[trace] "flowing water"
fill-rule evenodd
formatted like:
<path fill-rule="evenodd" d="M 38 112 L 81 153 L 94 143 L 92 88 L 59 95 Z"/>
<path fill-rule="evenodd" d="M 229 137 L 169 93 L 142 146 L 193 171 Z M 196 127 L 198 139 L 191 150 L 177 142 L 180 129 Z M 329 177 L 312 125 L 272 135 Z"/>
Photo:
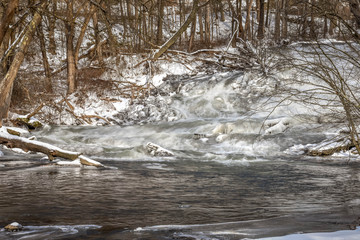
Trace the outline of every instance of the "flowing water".
<path fill-rule="evenodd" d="M 0 227 L 15 221 L 24 225 L 24 231 L 11 233 L 0 231 L 0 239 L 238 239 L 277 236 L 300 232 L 317 232 L 343 230 L 359 225 L 360 187 L 360 165 L 358 161 L 332 158 L 311 158 L 296 154 L 288 149 L 295 145 L 319 142 L 325 138 L 330 127 L 319 123 L 313 116 L 301 122 L 293 116 L 287 129 L 275 134 L 264 134 L 263 125 L 266 114 L 243 114 L 252 111 L 249 98 L 241 98 L 244 94 L 235 91 L 232 84 L 226 83 L 228 79 L 235 79 L 242 74 L 228 76 L 218 79 L 211 89 L 186 96 L 173 96 L 173 104 L 185 117 L 179 121 L 127 126 L 78 127 L 74 126 L 52 127 L 35 133 L 38 139 L 67 149 L 80 151 L 106 165 L 105 169 L 100 169 L 59 166 L 50 164 L 39 155 L 20 155 L 4 150 L 5 155 L 0 160 Z M 148 155 L 145 146 L 150 141 L 174 152 L 174 157 L 160 157 Z"/>

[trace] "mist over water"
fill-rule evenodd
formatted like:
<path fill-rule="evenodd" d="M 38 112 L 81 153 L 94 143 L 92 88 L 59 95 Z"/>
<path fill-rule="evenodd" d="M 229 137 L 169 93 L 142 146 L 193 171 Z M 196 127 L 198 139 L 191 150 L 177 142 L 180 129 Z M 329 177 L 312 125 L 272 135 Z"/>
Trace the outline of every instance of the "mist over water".
<path fill-rule="evenodd" d="M 38 139 L 66 149 L 80 151 L 110 167 L 100 170 L 94 169 L 49 165 L 37 155 L 20 156 L 7 153 L 0 160 L 0 185 L 0 226 L 16 221 L 25 226 L 24 231 L 17 233 L 0 232 L 0 238 L 19 239 L 67 239 L 104 237 L 111 239 L 228 239 L 255 238 L 282 235 L 298 232 L 331 231 L 346 229 L 358 219 L 360 202 L 359 185 L 359 163 L 352 160 L 348 165 L 343 160 L 305 157 L 286 150 L 295 145 L 319 142 L 326 137 L 329 126 L 319 123 L 318 116 L 303 108 L 291 106 L 281 107 L 269 118 L 282 124 L 266 133 L 265 121 L 268 117 L 268 108 L 264 103 L 276 85 L 271 79 L 257 79 L 242 73 L 229 73 L 191 79 L 171 97 L 171 106 L 179 115 L 180 120 L 173 122 L 162 122 L 128 126 L 107 126 L 87 127 L 75 126 L 51 127 L 35 134 Z M 174 152 L 174 157 L 160 157 L 148 155 L 145 147 L 149 141 Z"/>

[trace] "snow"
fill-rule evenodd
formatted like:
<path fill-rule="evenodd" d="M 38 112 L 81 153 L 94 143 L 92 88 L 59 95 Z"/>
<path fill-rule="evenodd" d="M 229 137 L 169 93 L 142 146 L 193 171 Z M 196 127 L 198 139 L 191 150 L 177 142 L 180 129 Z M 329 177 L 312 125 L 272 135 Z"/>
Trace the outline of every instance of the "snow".
<path fill-rule="evenodd" d="M 281 133 L 285 131 L 289 126 L 290 122 L 289 118 L 285 118 L 281 119 L 277 119 L 269 120 L 265 121 L 265 127 L 269 127 L 265 130 L 265 134 L 272 134 Z"/>
<path fill-rule="evenodd" d="M 79 167 L 83 165 L 80 163 L 80 159 L 75 159 L 77 160 L 69 161 L 58 161 L 57 160 L 56 165 L 65 166 L 75 166 Z"/>
<path fill-rule="evenodd" d="M 125 110 L 129 107 L 130 101 L 129 99 L 123 99 L 112 103 L 114 107 L 116 112 L 120 112 Z M 110 111 L 109 115 L 112 115 L 113 115 Z"/>
<path fill-rule="evenodd" d="M 259 238 L 262 240 L 329 240 L 327 239 L 336 240 L 345 240 L 343 239 L 350 240 L 358 240 L 360 235 L 360 229 L 358 228 L 355 230 L 346 230 L 334 232 L 326 233 L 311 233 L 299 234 L 295 234 L 279 237 Z"/>

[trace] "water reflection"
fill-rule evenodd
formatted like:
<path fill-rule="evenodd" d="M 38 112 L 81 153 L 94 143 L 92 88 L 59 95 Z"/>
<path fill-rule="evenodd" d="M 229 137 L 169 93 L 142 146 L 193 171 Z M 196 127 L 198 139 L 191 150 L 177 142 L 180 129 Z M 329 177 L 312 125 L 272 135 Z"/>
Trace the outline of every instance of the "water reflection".
<path fill-rule="evenodd" d="M 359 215 L 358 207 L 360 203 L 359 184 L 359 164 L 354 164 L 305 162 L 300 160 L 294 161 L 282 161 L 252 162 L 248 165 L 228 166 L 214 162 L 184 161 L 162 163 L 150 162 L 146 163 L 133 161 L 113 161 L 104 163 L 120 168 L 99 170 L 52 166 L 36 166 L 23 169 L 0 170 L 0 224 L 4 225 L 16 220 L 25 225 L 41 226 L 54 225 L 99 225 L 111 230 L 112 234 L 134 240 L 134 236 L 157 235 L 150 230 L 137 232 L 127 230 L 159 225 L 200 225 L 201 229 L 210 224 L 226 224 L 223 228 L 219 227 L 218 235 L 223 231 L 252 231 L 241 229 L 245 221 L 287 216 L 292 221 L 283 221 L 288 232 L 300 224 L 294 219 L 298 216 L 309 217 L 308 221 L 319 221 L 319 230 L 326 229 L 343 228 Z M 347 223 L 340 226 L 326 226 L 326 220 L 317 217 L 321 215 L 341 217 Z M 263 228 L 269 228 L 271 221 L 262 222 Z M 238 222 L 236 229 L 231 226 L 230 222 Z M 160 234 L 173 236 L 173 231 Z M 311 230 L 313 225 L 304 227 Z M 185 232 L 194 231 L 184 228 Z"/>

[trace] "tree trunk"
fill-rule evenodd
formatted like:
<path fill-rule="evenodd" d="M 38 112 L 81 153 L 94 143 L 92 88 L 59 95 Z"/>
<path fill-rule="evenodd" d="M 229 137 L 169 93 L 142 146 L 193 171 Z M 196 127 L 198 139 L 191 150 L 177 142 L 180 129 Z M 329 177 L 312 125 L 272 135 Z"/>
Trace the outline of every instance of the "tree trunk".
<path fill-rule="evenodd" d="M 53 55 L 57 54 L 56 53 L 56 45 L 55 36 L 56 18 L 57 4 L 57 0 L 52 0 L 52 14 L 48 14 L 51 15 L 48 17 L 49 21 L 49 52 Z"/>
<path fill-rule="evenodd" d="M 74 56 L 75 63 L 77 66 L 78 62 L 80 49 L 86 32 L 86 30 L 90 21 L 92 16 L 94 15 L 96 9 L 97 8 L 93 5 L 92 4 L 87 15 L 84 22 L 82 27 L 78 38 L 77 41 L 75 49 Z M 94 27 L 94 31 L 96 31 L 95 25 Z"/>
<path fill-rule="evenodd" d="M 306 33 L 308 25 L 307 17 L 308 15 L 307 10 L 308 12 L 308 4 L 306 3 L 304 3 L 303 11 L 303 15 L 302 13 L 304 20 L 303 18 L 302 32 L 302 36 L 305 37 L 306 37 Z"/>
<path fill-rule="evenodd" d="M 313 39 L 316 37 L 315 26 L 315 11 L 314 7 L 315 1 L 313 0 L 309 0 L 311 1 L 310 14 L 311 18 L 310 27 L 310 38 Z"/>
<path fill-rule="evenodd" d="M 37 27 L 41 20 L 41 13 L 47 5 L 47 1 L 42 1 L 41 5 L 38 8 L 34 15 L 32 20 L 27 27 L 25 34 L 21 42 L 21 44 L 13 60 L 9 69 L 4 77 L 0 83 L 0 122 L 7 117 L 8 112 L 11 100 L 12 90 L 14 81 L 17 75 L 19 69 L 23 61 L 28 48 Z"/>
<path fill-rule="evenodd" d="M 95 50 L 96 56 L 98 60 L 99 65 L 103 65 L 103 60 L 102 51 L 100 43 L 100 33 L 98 21 L 98 16 L 96 12 L 90 15 L 92 15 L 93 23 L 94 36 L 95 44 Z"/>
<path fill-rule="evenodd" d="M 67 64 L 67 82 L 68 86 L 67 91 L 67 95 L 74 93 L 76 89 L 76 66 L 74 54 L 74 48 L 73 44 L 74 38 L 75 25 L 73 17 L 73 0 L 68 0 L 67 5 L 67 17 L 65 25 L 66 38 L 66 42 Z"/>
<path fill-rule="evenodd" d="M 196 15 L 192 22 L 191 31 L 189 43 L 188 48 L 188 52 L 191 52 L 193 47 L 195 37 L 196 31 Z"/>
<path fill-rule="evenodd" d="M 184 23 L 180 28 L 164 45 L 154 54 L 153 59 L 156 60 L 165 52 L 169 49 L 168 48 L 172 46 L 181 35 L 187 28 L 194 19 L 199 8 L 199 0 L 194 0 L 193 3 L 192 10 L 188 17 Z"/>
<path fill-rule="evenodd" d="M 326 16 L 324 16 L 324 25 L 323 34 L 323 38 L 326 38 L 328 31 L 328 20 Z"/>
<path fill-rule="evenodd" d="M 360 28 L 360 0 L 348 0 L 350 7 L 351 13 L 354 15 L 357 28 Z"/>
<path fill-rule="evenodd" d="M 123 43 L 126 39 L 127 33 L 127 18 L 124 13 L 124 9 L 123 2 L 122 0 L 119 1 L 120 9 L 120 16 L 122 20 L 122 24 L 124 29 L 123 33 L 122 37 L 123 35 Z"/>
<path fill-rule="evenodd" d="M 211 34 L 210 25 L 211 25 L 210 21 L 210 17 L 211 13 L 210 5 L 209 3 L 206 7 L 205 14 L 205 44 L 207 48 L 209 48 L 211 44 Z"/>
<path fill-rule="evenodd" d="M 259 3 L 260 4 L 259 9 L 259 18 L 258 35 L 258 39 L 263 39 L 264 37 L 264 16 L 265 8 L 264 4 L 265 6 L 264 0 L 260 0 Z"/>
<path fill-rule="evenodd" d="M 200 42 L 203 43 L 204 41 L 204 35 L 203 20 L 202 11 L 200 8 L 198 11 L 198 20 L 199 28 Z"/>
<path fill-rule="evenodd" d="M 287 21 L 288 9 L 288 0 L 282 0 L 282 14 L 281 18 L 282 26 L 282 38 L 285 39 L 288 37 L 288 25 Z"/>
<path fill-rule="evenodd" d="M 251 13 L 251 9 L 253 1 L 254 0 L 246 0 L 247 16 L 246 15 L 245 30 L 245 38 L 246 40 L 250 40 L 252 39 L 251 36 L 251 16 L 250 18 Z"/>
<path fill-rule="evenodd" d="M 52 93 L 53 92 L 51 78 L 51 73 L 50 66 L 48 60 L 46 46 L 43 30 L 41 22 L 40 22 L 37 29 L 38 36 L 39 38 L 41 51 L 43 60 L 43 64 L 45 75 L 45 89 L 48 93 Z"/>
<path fill-rule="evenodd" d="M 245 38 L 244 30 L 243 26 L 242 15 L 242 0 L 237 0 L 237 12 L 239 28 L 239 37 L 243 39 Z"/>
<path fill-rule="evenodd" d="M 225 13 L 223 4 L 220 0 L 219 2 L 219 6 L 220 16 L 220 20 L 221 22 L 225 22 Z"/>
<path fill-rule="evenodd" d="M 157 31 L 157 41 L 156 41 L 158 45 L 161 45 L 163 37 L 163 27 L 164 9 L 164 0 L 158 0 L 158 14 Z"/>
<path fill-rule="evenodd" d="M 3 41 L 3 39 L 9 27 L 15 13 L 15 9 L 18 7 L 19 1 L 20 0 L 10 0 L 7 6 L 5 13 L 4 13 L 0 23 L 0 45 Z"/>
<path fill-rule="evenodd" d="M 237 16 L 236 17 L 236 12 L 233 5 L 232 6 L 231 0 L 227 0 L 231 13 L 232 19 L 232 35 L 233 35 L 236 28 L 235 27 L 235 22 L 236 22 L 235 20 Z M 232 41 L 232 47 L 236 47 L 236 37 L 234 37 Z"/>
<path fill-rule="evenodd" d="M 276 5 L 275 22 L 274 39 L 276 43 L 279 43 L 280 41 L 280 19 L 281 21 L 280 14 L 281 9 L 280 5 L 281 7 L 280 1 L 282 0 L 276 0 Z"/>
<path fill-rule="evenodd" d="M 266 19 L 265 26 L 268 27 L 269 27 L 269 20 L 270 10 L 270 6 L 271 0 L 268 0 L 267 3 L 267 8 Z"/>

